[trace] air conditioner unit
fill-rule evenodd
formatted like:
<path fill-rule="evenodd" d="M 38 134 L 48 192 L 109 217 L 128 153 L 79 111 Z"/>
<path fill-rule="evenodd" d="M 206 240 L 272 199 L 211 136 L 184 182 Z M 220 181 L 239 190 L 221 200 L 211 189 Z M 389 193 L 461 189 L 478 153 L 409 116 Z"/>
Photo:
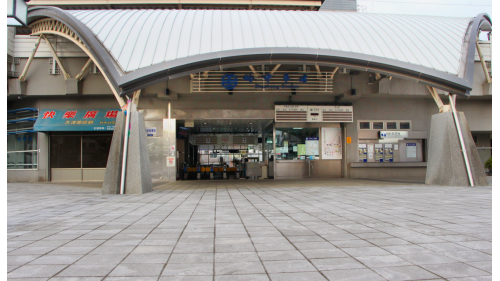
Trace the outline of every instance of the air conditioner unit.
<path fill-rule="evenodd" d="M 344 68 L 339 68 L 339 74 L 348 74 L 350 73 L 350 69 Z"/>

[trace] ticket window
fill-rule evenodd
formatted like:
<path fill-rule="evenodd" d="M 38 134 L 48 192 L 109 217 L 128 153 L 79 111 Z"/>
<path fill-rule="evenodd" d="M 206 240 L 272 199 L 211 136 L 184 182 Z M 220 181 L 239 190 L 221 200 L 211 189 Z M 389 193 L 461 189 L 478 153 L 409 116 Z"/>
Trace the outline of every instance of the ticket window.
<path fill-rule="evenodd" d="M 384 144 L 384 162 L 393 162 L 393 144 Z"/>
<path fill-rule="evenodd" d="M 384 162 L 384 144 L 375 144 L 375 162 Z"/>
<path fill-rule="evenodd" d="M 359 158 L 359 162 L 367 162 L 367 144 L 359 144 L 358 148 Z"/>

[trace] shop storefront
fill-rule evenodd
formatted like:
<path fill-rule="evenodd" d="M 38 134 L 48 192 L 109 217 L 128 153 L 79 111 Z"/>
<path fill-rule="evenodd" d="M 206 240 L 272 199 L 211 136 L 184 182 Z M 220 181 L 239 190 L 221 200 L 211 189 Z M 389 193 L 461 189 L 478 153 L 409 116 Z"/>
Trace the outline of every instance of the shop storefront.
<path fill-rule="evenodd" d="M 74 110 L 46 109 L 40 111 L 39 117 L 34 125 L 34 131 L 46 133 L 49 137 L 49 158 L 50 180 L 54 182 L 63 181 L 74 181 L 78 182 L 97 181 L 103 181 L 110 147 L 117 114 L 120 109 L 82 109 Z"/>

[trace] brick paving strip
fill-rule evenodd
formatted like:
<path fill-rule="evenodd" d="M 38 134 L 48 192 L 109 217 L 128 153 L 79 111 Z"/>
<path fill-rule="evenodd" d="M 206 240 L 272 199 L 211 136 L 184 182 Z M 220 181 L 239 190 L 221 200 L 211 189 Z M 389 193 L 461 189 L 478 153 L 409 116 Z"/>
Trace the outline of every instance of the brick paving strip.
<path fill-rule="evenodd" d="M 414 182 L 394 181 L 340 180 L 279 181 L 262 180 L 204 181 L 186 181 L 156 186 L 154 192 L 142 195 L 102 196 L 97 184 L 8 183 L 8 280 L 15 280 L 319 280 L 492 280 L 492 187 L 448 187 L 428 186 Z"/>

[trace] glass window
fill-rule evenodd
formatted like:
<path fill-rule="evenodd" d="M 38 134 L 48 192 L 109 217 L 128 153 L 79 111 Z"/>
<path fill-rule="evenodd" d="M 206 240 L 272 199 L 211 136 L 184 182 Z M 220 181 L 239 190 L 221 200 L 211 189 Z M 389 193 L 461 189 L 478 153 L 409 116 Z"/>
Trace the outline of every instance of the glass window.
<path fill-rule="evenodd" d="M 370 122 L 361 122 L 359 123 L 360 129 L 370 129 Z"/>
<path fill-rule="evenodd" d="M 387 130 L 394 129 L 398 129 L 397 126 L 397 122 L 386 122 L 386 126 Z"/>
<path fill-rule="evenodd" d="M 81 168 L 81 135 L 52 135 L 50 141 L 50 168 Z"/>
<path fill-rule="evenodd" d="M 280 128 L 276 130 L 276 147 L 275 156 L 277 160 L 304 160 L 312 156 L 319 156 L 319 128 Z"/>
<path fill-rule="evenodd" d="M 384 129 L 384 125 L 383 122 L 373 122 L 373 129 L 379 129 L 383 130 Z"/>
<path fill-rule="evenodd" d="M 112 138 L 112 135 L 101 135 L 99 136 L 82 136 L 82 168 L 105 168 L 106 166 Z"/>
<path fill-rule="evenodd" d="M 410 128 L 410 122 L 400 122 L 400 129 L 403 130 L 409 130 Z"/>
<path fill-rule="evenodd" d="M 37 133 L 22 133 L 18 134 L 13 134 L 7 135 L 7 165 L 8 169 L 37 169 L 37 165 L 38 161 L 37 159 L 38 153 L 37 149 L 38 149 L 37 143 L 38 143 L 37 137 Z"/>

